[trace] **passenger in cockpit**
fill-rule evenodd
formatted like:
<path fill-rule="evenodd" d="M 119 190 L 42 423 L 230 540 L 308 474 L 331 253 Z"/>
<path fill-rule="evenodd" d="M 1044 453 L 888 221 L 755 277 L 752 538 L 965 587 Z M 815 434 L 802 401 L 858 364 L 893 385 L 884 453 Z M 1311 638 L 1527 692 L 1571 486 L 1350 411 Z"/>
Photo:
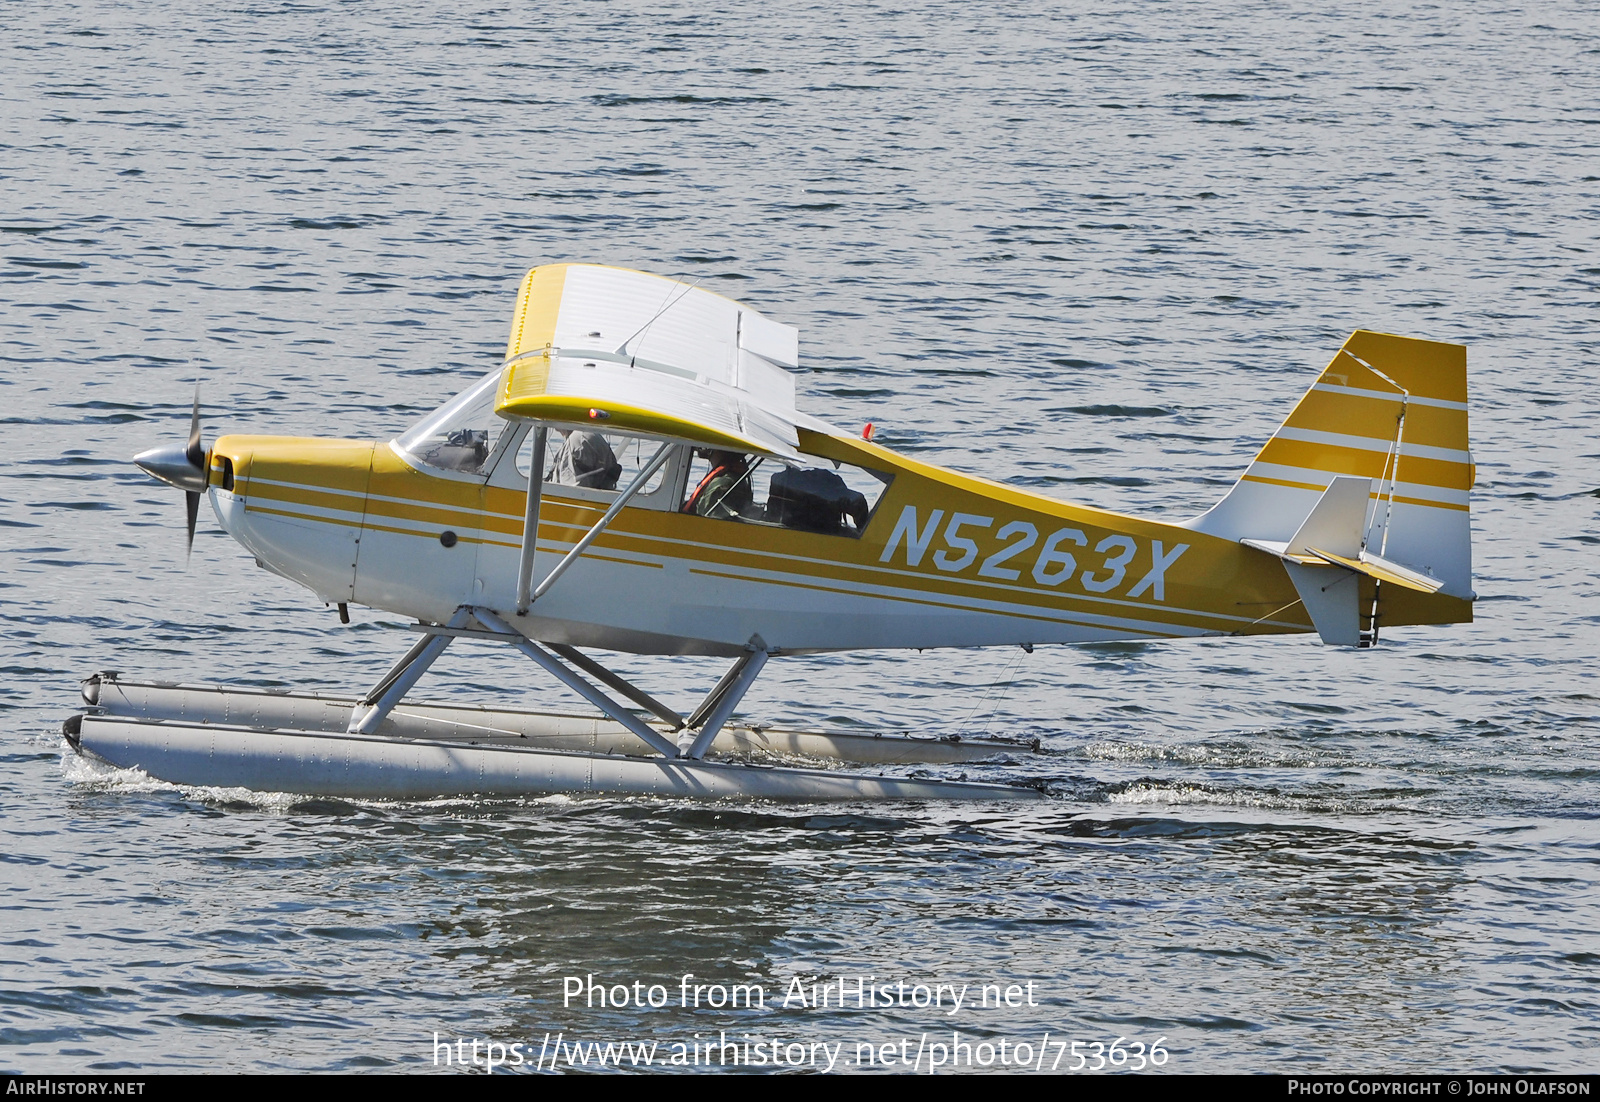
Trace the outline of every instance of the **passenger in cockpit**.
<path fill-rule="evenodd" d="M 575 430 L 567 433 L 556 455 L 547 482 L 604 490 L 615 490 L 622 469 L 608 441 L 598 432 Z"/>
<path fill-rule="evenodd" d="M 711 464 L 711 469 L 686 499 L 682 512 L 720 519 L 743 519 L 754 511 L 753 494 L 750 486 L 752 469 L 746 457 L 738 453 L 723 450 L 707 449 L 696 452 Z"/>

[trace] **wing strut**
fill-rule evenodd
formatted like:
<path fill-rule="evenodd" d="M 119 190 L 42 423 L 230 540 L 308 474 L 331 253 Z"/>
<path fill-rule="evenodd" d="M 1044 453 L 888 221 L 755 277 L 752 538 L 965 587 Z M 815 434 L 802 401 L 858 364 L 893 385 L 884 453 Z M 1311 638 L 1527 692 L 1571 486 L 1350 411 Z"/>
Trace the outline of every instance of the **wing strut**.
<path fill-rule="evenodd" d="M 541 504 L 548 427 L 541 424 L 534 427 L 532 451 L 530 462 L 524 532 L 519 561 L 516 611 L 518 616 L 525 616 L 532 602 L 531 585 Z"/>
<path fill-rule="evenodd" d="M 649 462 L 617 497 L 601 518 L 586 532 L 530 594 L 524 597 L 526 583 L 531 581 L 537 526 L 537 502 L 534 475 L 530 472 L 529 511 L 525 526 L 522 557 L 519 567 L 518 615 L 525 615 L 531 604 L 546 594 L 561 576 L 611 523 L 632 498 L 644 487 L 670 456 L 673 444 L 664 442 Z M 541 454 L 544 429 L 541 425 L 534 450 Z"/>

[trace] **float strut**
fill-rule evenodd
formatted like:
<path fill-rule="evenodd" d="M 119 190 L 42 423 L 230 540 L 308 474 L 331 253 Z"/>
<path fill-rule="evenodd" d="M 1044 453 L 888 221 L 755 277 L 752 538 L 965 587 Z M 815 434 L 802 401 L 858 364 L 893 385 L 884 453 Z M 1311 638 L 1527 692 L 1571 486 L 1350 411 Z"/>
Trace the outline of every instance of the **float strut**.
<path fill-rule="evenodd" d="M 509 642 L 537 664 L 654 749 L 669 758 L 679 757 L 679 750 L 676 745 L 568 668 L 557 658 L 532 641 L 517 633 L 497 615 L 486 609 L 473 607 L 471 614 L 492 631 L 514 636 Z"/>
<path fill-rule="evenodd" d="M 751 657 L 747 653 L 737 660 L 690 715 L 684 725 L 690 728 L 699 728 L 735 682 Z"/>
<path fill-rule="evenodd" d="M 768 652 L 762 648 L 749 652 L 739 660 L 708 697 L 697 712 L 710 711 L 699 731 L 682 755 L 692 759 L 700 759 L 712 743 L 720 730 L 755 680 L 768 659 Z"/>
<path fill-rule="evenodd" d="M 449 635 L 427 635 L 417 641 L 373 688 L 354 707 L 347 730 L 350 734 L 373 734 L 390 712 L 444 651 L 453 637 Z M 472 616 L 465 606 L 459 609 L 446 626 L 455 630 L 463 627 Z"/>
<path fill-rule="evenodd" d="M 656 715 L 672 726 L 673 730 L 679 730 L 686 726 L 684 718 L 674 710 L 569 645 L 551 643 L 547 645 L 552 651 Z"/>

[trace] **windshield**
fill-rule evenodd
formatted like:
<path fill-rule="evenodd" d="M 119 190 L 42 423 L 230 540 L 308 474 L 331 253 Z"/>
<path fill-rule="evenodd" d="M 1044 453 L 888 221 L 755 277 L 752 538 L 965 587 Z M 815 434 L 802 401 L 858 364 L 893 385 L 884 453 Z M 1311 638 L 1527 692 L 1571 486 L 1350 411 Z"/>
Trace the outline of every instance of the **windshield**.
<path fill-rule="evenodd" d="M 480 474 L 506 422 L 494 414 L 494 406 L 501 369 L 496 369 L 416 424 L 396 441 L 398 447 L 421 462 L 441 469 Z"/>

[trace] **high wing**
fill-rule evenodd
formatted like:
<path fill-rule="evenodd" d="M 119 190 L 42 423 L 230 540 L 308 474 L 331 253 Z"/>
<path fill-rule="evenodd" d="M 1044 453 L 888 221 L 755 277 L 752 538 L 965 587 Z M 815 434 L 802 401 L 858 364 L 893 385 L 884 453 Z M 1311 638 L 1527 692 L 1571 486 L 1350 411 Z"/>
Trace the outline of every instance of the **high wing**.
<path fill-rule="evenodd" d="M 795 411 L 795 380 L 787 369 L 798 366 L 798 330 L 769 319 L 743 305 L 687 283 L 623 269 L 584 264 L 552 264 L 529 270 L 519 290 L 495 412 L 506 419 L 570 423 L 605 422 L 608 428 L 659 435 L 732 450 L 763 453 L 798 462 L 798 425 L 817 427 L 815 420 Z"/>

